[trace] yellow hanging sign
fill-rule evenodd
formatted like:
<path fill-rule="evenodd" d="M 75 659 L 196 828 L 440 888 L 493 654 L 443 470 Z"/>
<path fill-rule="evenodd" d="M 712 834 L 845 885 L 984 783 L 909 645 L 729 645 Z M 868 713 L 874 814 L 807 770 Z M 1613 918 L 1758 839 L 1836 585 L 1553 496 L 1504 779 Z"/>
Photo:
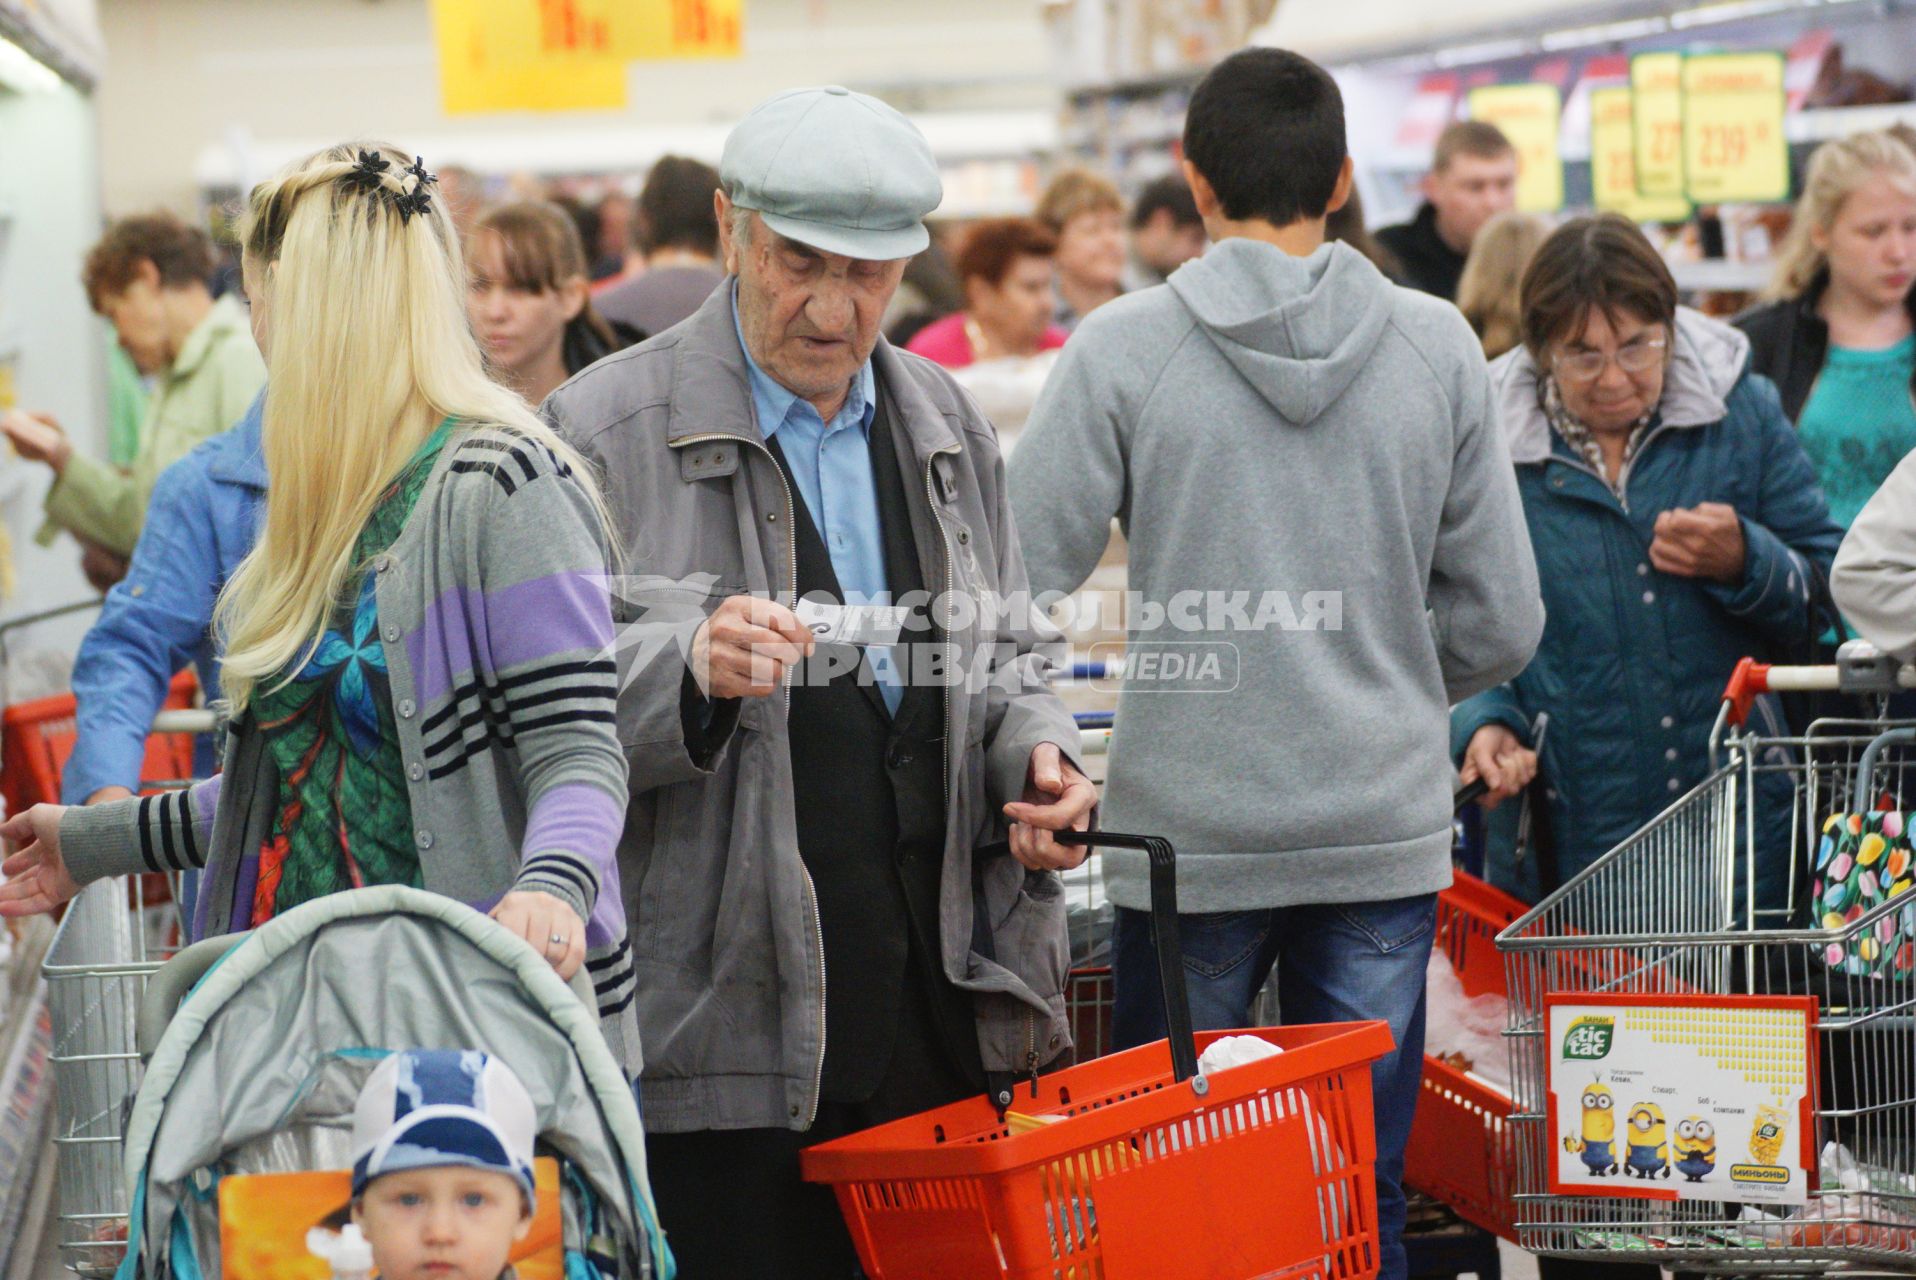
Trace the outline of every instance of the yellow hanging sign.
<path fill-rule="evenodd" d="M 1617 212 L 1636 221 L 1676 222 L 1688 219 L 1692 206 L 1682 196 L 1641 196 L 1636 179 L 1633 91 L 1624 85 L 1593 89 L 1591 93 L 1591 156 L 1593 201 L 1598 209 Z"/>
<path fill-rule="evenodd" d="M 1561 102 L 1558 88 L 1547 83 L 1483 86 L 1469 91 L 1469 117 L 1496 125 L 1510 141 L 1518 154 L 1519 166 L 1516 195 L 1517 208 L 1526 212 L 1555 212 L 1564 204 L 1564 177 L 1559 142 Z"/>
<path fill-rule="evenodd" d="M 624 61 L 607 56 L 545 55 L 537 43 L 527 44 L 527 19 L 536 19 L 537 0 L 433 0 L 432 8 L 438 52 L 443 110 L 450 115 L 511 111 L 617 110 L 626 106 L 627 69 Z"/>
<path fill-rule="evenodd" d="M 1698 203 L 1737 201 L 1779 202 L 1789 197 L 1790 179 L 1785 124 L 1784 58 L 1778 53 L 1704 54 L 1686 58 L 1683 65 L 1684 155 L 1688 196 Z"/>
<path fill-rule="evenodd" d="M 1637 192 L 1644 197 L 1682 198 L 1685 193 L 1683 138 L 1684 99 L 1682 88 L 1683 54 L 1674 52 L 1637 54 L 1630 62 L 1634 166 Z"/>
<path fill-rule="evenodd" d="M 740 57 L 743 0 L 485 0 L 503 48 L 511 55 L 528 60 L 559 59 L 669 60 Z"/>

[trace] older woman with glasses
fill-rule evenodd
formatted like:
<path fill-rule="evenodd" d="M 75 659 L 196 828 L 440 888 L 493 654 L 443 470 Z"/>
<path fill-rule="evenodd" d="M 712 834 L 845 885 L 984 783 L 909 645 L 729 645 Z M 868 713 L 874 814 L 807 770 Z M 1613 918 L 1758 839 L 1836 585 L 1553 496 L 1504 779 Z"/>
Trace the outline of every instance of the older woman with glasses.
<path fill-rule="evenodd" d="M 1522 676 L 1456 707 L 1452 724 L 1465 780 L 1484 779 L 1490 809 L 1539 779 L 1531 855 L 1519 862 L 1493 822 L 1488 862 L 1493 880 L 1532 900 L 1592 863 L 1709 774 L 1707 740 L 1724 686 L 1738 658 L 1799 659 L 1822 628 L 1828 568 L 1841 536 L 1771 382 L 1749 370 L 1750 343 L 1738 330 L 1677 305 L 1677 289 L 1662 259 L 1629 220 L 1606 215 L 1573 220 L 1549 236 L 1528 268 L 1521 284 L 1522 345 L 1491 365 L 1493 386 L 1526 509 L 1548 616 L 1541 647 Z M 1786 900 L 1790 867 L 1780 851 L 1756 867 L 1759 904 L 1774 909 Z M 1763 732 L 1785 732 L 1779 707 L 1758 711 Z M 1545 715 L 1548 726 L 1539 761 L 1535 731 Z"/>

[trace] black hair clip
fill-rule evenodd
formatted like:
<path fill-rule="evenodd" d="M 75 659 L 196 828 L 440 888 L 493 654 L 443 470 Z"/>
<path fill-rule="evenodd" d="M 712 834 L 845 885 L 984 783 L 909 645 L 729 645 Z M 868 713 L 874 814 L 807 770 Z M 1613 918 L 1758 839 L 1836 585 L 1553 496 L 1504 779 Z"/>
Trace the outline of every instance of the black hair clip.
<path fill-rule="evenodd" d="M 390 162 L 376 153 L 361 149 L 355 166 L 346 176 L 348 182 L 355 188 L 367 194 L 371 194 L 382 189 L 384 177 L 390 167 Z"/>
<path fill-rule="evenodd" d="M 411 216 L 427 214 L 431 206 L 429 185 L 438 182 L 437 176 L 424 169 L 423 157 L 416 156 L 414 164 L 400 171 L 414 178 L 413 190 L 395 196 L 394 203 L 404 223 L 409 223 Z"/>

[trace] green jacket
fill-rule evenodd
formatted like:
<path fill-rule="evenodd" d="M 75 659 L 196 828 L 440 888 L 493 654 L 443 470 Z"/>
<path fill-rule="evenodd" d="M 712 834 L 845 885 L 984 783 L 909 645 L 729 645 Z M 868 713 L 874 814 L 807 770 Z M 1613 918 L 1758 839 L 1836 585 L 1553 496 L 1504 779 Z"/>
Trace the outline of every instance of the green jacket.
<path fill-rule="evenodd" d="M 172 367 L 157 380 L 142 424 L 137 451 L 127 471 L 76 451 L 50 490 L 45 503 L 47 522 L 38 535 L 43 546 L 62 528 L 118 554 L 130 555 L 142 526 L 147 502 L 160 473 L 202 441 L 234 425 L 266 382 L 266 370 L 253 341 L 247 311 L 234 297 L 221 298 L 188 337 Z"/>

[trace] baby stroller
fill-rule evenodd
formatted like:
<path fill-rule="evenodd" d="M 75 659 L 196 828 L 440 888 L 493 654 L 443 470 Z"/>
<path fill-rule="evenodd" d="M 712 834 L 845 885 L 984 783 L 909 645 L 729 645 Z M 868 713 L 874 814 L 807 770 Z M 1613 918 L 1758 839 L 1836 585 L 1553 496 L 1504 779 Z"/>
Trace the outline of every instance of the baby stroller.
<path fill-rule="evenodd" d="M 647 1180 L 640 1118 L 630 1083 L 600 1036 L 588 981 L 582 972 L 570 989 L 534 950 L 483 915 L 449 898 L 389 885 L 334 895 L 297 907 L 240 939 L 212 939 L 182 953 L 151 977 L 140 1013 L 140 1042 L 151 1057 L 126 1125 L 124 1163 L 132 1191 L 127 1250 L 116 1280 L 221 1280 L 220 1183 L 238 1175 L 346 1168 L 354 1102 L 372 1067 L 401 1048 L 481 1048 L 509 1064 L 537 1106 L 541 1154 L 558 1158 L 564 1273 L 568 1280 L 671 1280 L 674 1268 L 656 1220 Z"/>

